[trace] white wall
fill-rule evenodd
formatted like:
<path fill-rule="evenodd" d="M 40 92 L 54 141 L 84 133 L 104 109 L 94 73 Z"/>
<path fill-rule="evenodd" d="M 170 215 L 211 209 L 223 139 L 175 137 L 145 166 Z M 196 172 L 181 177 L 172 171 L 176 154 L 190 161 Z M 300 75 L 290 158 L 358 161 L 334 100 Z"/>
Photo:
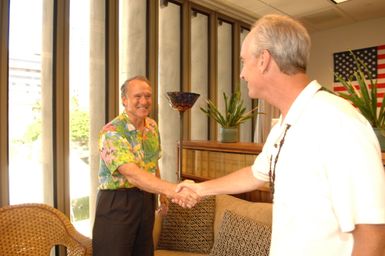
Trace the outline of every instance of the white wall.
<path fill-rule="evenodd" d="M 385 44 L 385 18 L 375 19 L 363 22 L 357 23 L 353 25 L 341 27 L 335 29 L 314 33 L 311 34 L 312 44 L 312 48 L 309 65 L 308 66 L 308 73 L 311 79 L 316 79 L 324 86 L 331 89 L 333 82 L 333 53 L 343 51 L 369 47 Z"/>

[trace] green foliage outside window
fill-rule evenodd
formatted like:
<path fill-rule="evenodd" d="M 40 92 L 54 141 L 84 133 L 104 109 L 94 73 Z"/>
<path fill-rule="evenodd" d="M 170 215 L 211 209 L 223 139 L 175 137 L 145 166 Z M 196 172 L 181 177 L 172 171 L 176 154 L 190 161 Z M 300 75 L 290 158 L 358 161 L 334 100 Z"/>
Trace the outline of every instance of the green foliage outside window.
<path fill-rule="evenodd" d="M 71 141 L 82 147 L 87 147 L 88 149 L 89 133 L 89 114 L 86 112 L 78 110 L 76 110 L 71 113 L 70 127 Z"/>
<path fill-rule="evenodd" d="M 81 110 L 78 107 L 77 100 L 75 97 L 73 100 L 75 107 L 70 114 L 70 132 L 71 142 L 75 143 L 76 145 L 85 149 L 88 149 L 89 135 L 89 113 Z M 42 132 L 42 120 L 40 115 L 38 114 L 36 120 L 29 125 L 23 137 L 20 141 L 22 143 L 32 143 L 38 139 Z M 39 102 L 34 105 L 33 110 L 35 113 L 41 113 L 41 106 Z"/>
<path fill-rule="evenodd" d="M 30 124 L 25 133 L 21 142 L 27 144 L 27 143 L 31 143 L 37 140 L 41 133 L 42 122 L 41 119 L 36 120 Z"/>
<path fill-rule="evenodd" d="M 85 197 L 83 197 L 71 200 L 71 204 L 73 212 L 73 215 L 71 216 L 73 221 L 76 221 L 85 220 L 89 218 L 89 197 L 87 196 Z"/>

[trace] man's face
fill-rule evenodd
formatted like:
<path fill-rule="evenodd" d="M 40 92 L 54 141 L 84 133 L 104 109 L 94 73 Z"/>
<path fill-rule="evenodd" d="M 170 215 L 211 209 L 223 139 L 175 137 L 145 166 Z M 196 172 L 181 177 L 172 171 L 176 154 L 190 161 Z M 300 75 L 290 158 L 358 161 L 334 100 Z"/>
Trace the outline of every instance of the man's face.
<path fill-rule="evenodd" d="M 146 82 L 139 80 L 134 80 L 129 83 L 127 90 L 127 94 L 122 97 L 122 101 L 125 108 L 126 112 L 130 118 L 134 121 L 146 118 L 150 114 L 152 105 L 152 95 L 151 88 Z"/>
<path fill-rule="evenodd" d="M 249 33 L 243 42 L 241 50 L 241 59 L 243 66 L 240 75 L 241 79 L 245 80 L 247 82 L 248 90 L 248 94 L 250 98 L 258 98 L 258 92 L 260 88 L 258 88 L 261 83 L 261 77 L 260 73 L 258 69 L 258 57 L 254 56 L 251 52 L 250 47 L 251 41 L 251 33 Z"/>

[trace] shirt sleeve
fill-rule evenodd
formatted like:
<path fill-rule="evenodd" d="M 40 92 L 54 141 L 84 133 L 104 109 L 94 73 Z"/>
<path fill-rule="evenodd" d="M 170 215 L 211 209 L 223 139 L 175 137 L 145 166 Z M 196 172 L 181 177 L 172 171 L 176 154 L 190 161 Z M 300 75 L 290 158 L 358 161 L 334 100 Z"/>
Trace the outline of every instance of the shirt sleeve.
<path fill-rule="evenodd" d="M 256 158 L 252 166 L 251 167 L 254 177 L 259 180 L 267 182 L 269 181 L 269 174 L 268 176 L 269 168 L 269 160 L 267 154 L 266 154 L 263 149 L 262 151 Z"/>
<path fill-rule="evenodd" d="M 385 223 L 385 177 L 378 143 L 370 126 L 367 122 L 350 122 L 345 120 L 345 122 L 339 123 L 339 127 L 333 131 L 329 132 L 330 136 L 329 141 L 333 143 L 328 145 L 323 149 L 326 157 L 324 160 L 333 208 L 335 214 L 338 220 L 340 227 L 343 232 L 349 232 L 354 230 L 356 224 L 374 224 Z"/>
<path fill-rule="evenodd" d="M 101 135 L 100 140 L 100 155 L 101 159 L 105 164 L 108 169 L 113 174 L 118 168 L 120 166 L 127 163 L 134 163 L 138 164 L 134 154 L 133 153 L 132 148 L 128 141 L 120 135 L 115 131 L 109 131 Z"/>
<path fill-rule="evenodd" d="M 277 124 L 273 126 L 266 140 L 262 149 L 262 151 L 256 158 L 251 168 L 254 176 L 256 179 L 267 182 L 269 181 L 270 159 L 274 147 L 274 143 L 277 137 L 277 134 L 279 134 L 279 125 Z"/>

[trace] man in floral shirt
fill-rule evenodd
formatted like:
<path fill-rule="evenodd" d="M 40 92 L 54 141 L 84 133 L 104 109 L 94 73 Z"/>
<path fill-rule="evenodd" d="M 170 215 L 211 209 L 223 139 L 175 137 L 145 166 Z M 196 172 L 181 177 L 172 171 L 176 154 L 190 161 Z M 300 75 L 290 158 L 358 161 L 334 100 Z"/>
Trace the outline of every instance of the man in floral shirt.
<path fill-rule="evenodd" d="M 93 232 L 93 252 L 95 256 L 102 255 L 110 255 L 114 256 L 125 255 L 142 256 L 153 255 L 153 244 L 152 233 L 155 208 L 154 193 L 160 194 L 161 209 L 166 213 L 168 201 L 166 197 L 182 202 L 182 206 L 192 207 L 199 198 L 193 193 L 186 190 L 181 193 L 175 193 L 176 185 L 159 179 L 158 160 L 160 156 L 160 137 L 156 122 L 148 116 L 151 110 L 152 102 L 152 95 L 150 83 L 145 77 L 137 76 L 126 81 L 121 88 L 121 96 L 125 111 L 102 128 L 99 137 L 100 165 L 99 174 L 99 188 Z"/>

